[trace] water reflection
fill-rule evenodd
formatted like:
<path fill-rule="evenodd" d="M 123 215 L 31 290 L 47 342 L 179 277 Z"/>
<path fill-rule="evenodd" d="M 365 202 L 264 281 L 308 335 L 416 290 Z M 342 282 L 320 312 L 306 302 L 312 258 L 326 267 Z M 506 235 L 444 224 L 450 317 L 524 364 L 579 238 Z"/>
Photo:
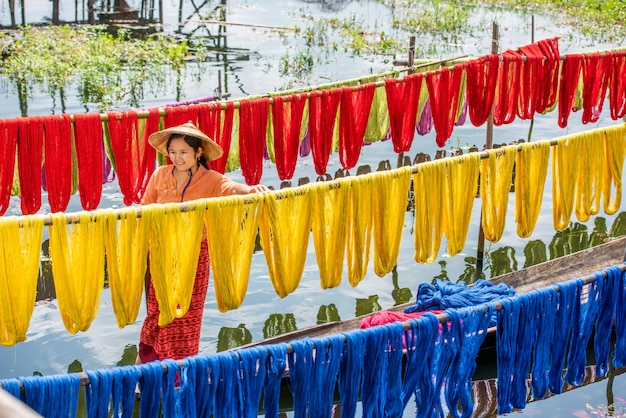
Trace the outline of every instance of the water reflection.
<path fill-rule="evenodd" d="M 295 317 L 293 313 L 289 313 L 283 314 L 273 313 L 269 317 L 265 322 L 263 329 L 263 338 L 266 339 L 283 334 L 294 331 L 297 329 Z"/>
<path fill-rule="evenodd" d="M 321 324 L 331 322 L 337 322 L 341 320 L 338 310 L 335 304 L 331 303 L 330 305 L 324 305 L 320 306 L 317 316 L 317 324 Z"/>
<path fill-rule="evenodd" d="M 381 310 L 382 308 L 378 301 L 379 295 L 372 295 L 366 298 L 356 298 L 355 315 L 357 317 L 364 315 L 373 313 Z"/>
<path fill-rule="evenodd" d="M 234 328 L 224 327 L 221 328 L 218 334 L 217 343 L 217 351 L 220 352 L 235 348 L 252 342 L 252 335 L 249 330 L 245 326 L 245 324 L 239 324 L 239 326 Z"/>

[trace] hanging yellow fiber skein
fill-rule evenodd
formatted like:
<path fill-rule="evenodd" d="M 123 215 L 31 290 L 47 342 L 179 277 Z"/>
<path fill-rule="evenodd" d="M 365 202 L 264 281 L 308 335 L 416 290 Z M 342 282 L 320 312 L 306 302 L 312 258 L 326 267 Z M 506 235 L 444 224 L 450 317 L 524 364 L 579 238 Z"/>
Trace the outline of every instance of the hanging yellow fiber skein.
<path fill-rule="evenodd" d="M 303 273 L 311 230 L 312 216 L 311 208 L 315 198 L 315 189 L 308 184 L 302 187 L 282 189 L 282 197 L 277 199 L 275 194 L 269 193 L 263 195 L 264 203 L 260 213 L 259 228 L 260 242 L 268 267 L 269 277 L 277 295 L 282 298 L 293 292 L 299 284 Z"/>
<path fill-rule="evenodd" d="M 367 174 L 351 178 L 347 209 L 348 214 L 346 235 L 347 235 L 346 253 L 347 261 L 347 273 L 349 282 L 352 287 L 356 287 L 362 280 L 366 274 L 371 252 L 372 233 L 373 223 L 372 192 L 372 176 L 375 174 Z"/>
<path fill-rule="evenodd" d="M 558 140 L 553 152 L 552 171 L 552 189 L 553 205 L 552 209 L 554 228 L 558 232 L 568 227 L 573 209 L 576 184 L 577 174 L 577 163 L 579 156 L 579 149 L 580 141 L 577 140 L 573 134 L 559 139 Z"/>
<path fill-rule="evenodd" d="M 74 334 L 88 329 L 95 318 L 99 309 L 100 297 L 104 284 L 104 232 L 106 225 L 106 220 L 95 213 L 82 212 L 78 213 L 79 223 L 67 224 L 65 216 L 61 213 L 51 213 L 52 224 L 49 229 L 50 237 L 50 254 L 54 283 L 60 313 L 64 324 L 69 333 Z"/>
<path fill-rule="evenodd" d="M 444 159 L 415 165 L 416 169 L 413 178 L 415 209 L 414 232 L 414 259 L 419 263 L 432 263 L 436 258 L 439 252 L 442 235 L 442 223 L 441 219 L 443 200 L 443 180 L 445 176 L 446 165 Z"/>
<path fill-rule="evenodd" d="M 491 242 L 498 242 L 502 236 L 504 229 L 512 180 L 513 167 L 517 153 L 517 146 L 507 146 L 496 149 L 491 149 L 487 150 L 488 158 L 481 160 L 480 169 L 480 191 L 482 202 L 482 227 L 484 232 L 485 238 Z"/>
<path fill-rule="evenodd" d="M 372 183 L 374 254 L 374 271 L 381 278 L 393 270 L 397 262 L 408 203 L 408 195 L 412 172 L 412 167 L 404 167 L 391 171 L 375 173 L 372 177 Z"/>
<path fill-rule="evenodd" d="M 517 232 L 518 236 L 525 238 L 529 237 L 533 231 L 540 212 L 550 153 L 550 141 L 541 141 L 532 143 L 522 143 L 516 157 L 515 174 L 515 217 L 517 225 Z"/>
<path fill-rule="evenodd" d="M 604 165 L 604 147 L 598 145 L 603 142 L 604 134 L 602 131 L 595 130 L 583 132 L 576 134 L 575 140 L 579 142 L 579 151 L 576 156 L 577 166 L 576 171 L 577 179 L 575 189 L 575 202 L 574 206 L 577 219 L 582 222 L 586 222 L 590 216 L 598 213 L 600 206 L 600 200 L 602 193 L 602 181 L 605 175 L 604 172 L 609 168 Z"/>
<path fill-rule="evenodd" d="M 478 187 L 478 179 L 480 156 L 476 151 L 459 157 L 445 159 L 447 168 L 443 185 L 444 189 L 443 206 L 443 232 L 447 239 L 448 254 L 452 257 L 463 249 L 467 235 L 474 201 Z"/>
<path fill-rule="evenodd" d="M 341 282 L 346 243 L 347 219 L 346 208 L 349 192 L 349 180 L 345 178 L 340 178 L 328 183 L 321 182 L 313 185 L 316 189 L 316 196 L 314 208 L 314 216 L 312 224 L 312 232 L 317 264 L 320 272 L 320 284 L 323 289 L 337 287 Z"/>
<path fill-rule="evenodd" d="M 126 208 L 116 212 L 111 209 L 105 210 L 107 225 L 105 236 L 106 258 L 108 276 L 112 303 L 118 327 L 122 328 L 127 325 L 134 323 L 137 317 L 142 298 L 146 272 L 150 225 L 153 211 L 149 210 L 142 211 L 142 217 L 138 218 L 136 208 Z"/>
<path fill-rule="evenodd" d="M 35 304 L 40 260 L 40 247 L 42 240 L 44 224 L 44 216 L 36 215 L 20 217 L 0 217 L 0 256 L 2 260 L 0 271 L 0 345 L 9 346 L 26 340 L 26 334 Z"/>
<path fill-rule="evenodd" d="M 189 208 L 188 212 L 182 212 L 176 204 L 152 204 L 142 206 L 142 214 L 151 211 L 152 220 L 151 224 L 149 254 L 151 277 L 159 307 L 158 325 L 163 326 L 171 323 L 174 319 L 183 317 L 188 311 L 194 284 L 202 236 L 204 216 L 204 206 L 194 201 L 187 202 Z"/>
<path fill-rule="evenodd" d="M 264 200 L 263 195 L 252 195 L 244 197 L 238 196 L 232 196 L 209 199 L 205 200 L 206 204 L 205 221 L 210 258 L 213 271 L 214 285 L 217 308 L 222 312 L 238 308 L 243 301 L 246 295 L 256 237 L 259 225 L 260 207 Z"/>
<path fill-rule="evenodd" d="M 605 213 L 611 215 L 617 212 L 621 204 L 622 188 L 622 174 L 624 161 L 626 153 L 626 124 L 624 124 L 604 129 L 605 134 L 604 147 L 606 162 L 606 167 L 602 183 L 602 194 L 604 202 L 604 209 Z M 615 188 L 615 196 L 611 202 L 611 190 L 613 185 Z"/>

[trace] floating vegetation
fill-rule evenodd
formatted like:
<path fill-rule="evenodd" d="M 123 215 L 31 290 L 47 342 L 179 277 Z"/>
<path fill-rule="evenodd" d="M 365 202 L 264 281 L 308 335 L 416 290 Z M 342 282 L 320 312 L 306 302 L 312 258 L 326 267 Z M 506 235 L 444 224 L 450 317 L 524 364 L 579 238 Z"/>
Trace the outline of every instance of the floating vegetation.
<path fill-rule="evenodd" d="M 26 113 L 25 105 L 36 87 L 53 98 L 58 94 L 64 109 L 65 92 L 71 84 L 77 86 L 80 101 L 84 104 L 94 104 L 99 111 L 107 110 L 115 103 L 125 102 L 132 107 L 138 107 L 146 88 L 152 93 L 158 93 L 169 85 L 168 74 L 184 69 L 189 51 L 187 41 L 179 41 L 161 34 L 144 40 L 131 39 L 128 32 L 119 31 L 116 37 L 107 33 L 100 27 L 89 27 L 73 28 L 66 26 L 52 26 L 41 28 L 26 26 L 17 32 L 13 39 L 6 34 L 2 34 L 2 70 L 7 79 L 15 85 L 23 105 L 22 114 Z M 2 87 L 10 88 L 10 84 Z"/>

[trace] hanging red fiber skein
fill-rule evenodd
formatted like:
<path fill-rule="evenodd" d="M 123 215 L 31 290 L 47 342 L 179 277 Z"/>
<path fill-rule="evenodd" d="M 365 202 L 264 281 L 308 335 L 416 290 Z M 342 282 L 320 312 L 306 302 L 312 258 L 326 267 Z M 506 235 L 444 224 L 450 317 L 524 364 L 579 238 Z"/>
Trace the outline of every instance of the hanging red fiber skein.
<path fill-rule="evenodd" d="M 423 73 L 406 75 L 403 80 L 395 79 L 385 79 L 385 89 L 387 97 L 387 104 L 390 120 L 390 131 L 395 153 L 400 153 L 409 151 L 411 147 L 415 133 L 415 128 L 417 121 L 417 116 L 419 101 L 423 78 Z"/>
<path fill-rule="evenodd" d="M 610 112 L 612 120 L 616 120 L 625 116 L 626 114 L 626 51 L 617 51 L 613 53 L 612 64 L 612 71 L 610 85 Z"/>
<path fill-rule="evenodd" d="M 315 90 L 310 93 L 309 102 L 309 118 L 308 125 L 311 150 L 316 173 L 320 176 L 324 175 L 327 170 L 327 166 L 332 147 L 333 134 L 337 117 L 337 113 L 343 92 L 341 88 L 332 88 L 334 89 Z"/>
<path fill-rule="evenodd" d="M 606 53 L 594 53 L 584 54 L 582 70 L 583 78 L 583 106 L 582 123 L 586 124 L 590 122 L 595 122 L 599 119 L 605 98 L 611 72 L 608 68 L 612 61 L 612 54 L 608 52 Z"/>
<path fill-rule="evenodd" d="M 495 94 L 498 77 L 498 72 L 500 61 L 499 55 L 495 54 L 491 54 L 468 62 L 466 67 L 467 83 L 467 95 L 466 93 L 470 121 L 475 126 L 480 126 L 486 122 L 493 108 Z"/>
<path fill-rule="evenodd" d="M 232 140 L 232 134 L 234 115 L 234 102 L 228 100 L 226 109 L 222 109 L 222 104 L 214 102 L 200 105 L 199 122 L 199 129 L 220 145 L 223 150 L 223 155 L 218 159 L 209 162 L 210 168 L 223 174 L 225 172 Z"/>
<path fill-rule="evenodd" d="M 108 112 L 108 126 L 116 171 L 120 190 L 124 197 L 124 204 L 130 206 L 133 202 L 138 203 L 134 188 L 138 178 L 140 165 L 135 163 L 141 161 L 142 154 L 138 137 L 138 119 L 136 111 L 130 111 L 126 112 Z"/>
<path fill-rule="evenodd" d="M 145 122 L 143 136 L 140 142 L 142 151 L 141 153 L 142 157 L 140 163 L 139 173 L 133 186 L 134 194 L 136 200 L 141 201 L 143 195 L 148 182 L 156 166 L 156 150 L 148 143 L 148 137 L 159 129 L 160 113 L 158 108 L 149 109 L 149 113 Z"/>
<path fill-rule="evenodd" d="M 18 173 L 20 184 L 20 200 L 22 213 L 25 215 L 37 213 L 41 206 L 42 184 L 42 170 L 43 142 L 43 130 L 42 117 L 18 118 L 17 158 L 18 156 Z"/>
<path fill-rule="evenodd" d="M 582 65 L 583 58 L 582 54 L 568 54 L 566 58 L 562 63 L 558 94 L 558 124 L 561 128 L 565 128 L 567 125 L 570 113 L 574 108 L 576 92 L 578 87 Z"/>
<path fill-rule="evenodd" d="M 499 126 L 505 124 L 509 124 L 513 122 L 517 113 L 517 109 L 520 91 L 520 70 L 522 62 L 522 56 L 515 51 L 507 50 L 502 53 L 503 60 L 500 64 L 498 74 L 498 80 L 496 92 L 494 112 L 494 125 Z"/>
<path fill-rule="evenodd" d="M 340 105 L 339 122 L 339 158 L 342 166 L 346 171 L 352 168 L 357 164 L 364 138 L 376 86 L 376 83 L 372 82 L 357 86 L 342 87 L 343 92 Z"/>
<path fill-rule="evenodd" d="M 430 98 L 430 102 L 434 126 L 436 133 L 436 142 L 439 147 L 444 147 L 447 141 L 451 136 L 454 126 L 460 93 L 460 87 L 464 70 L 464 64 L 458 64 L 452 67 L 444 67 L 437 72 L 428 72 L 426 76 L 426 82 Z"/>
<path fill-rule="evenodd" d="M 101 117 L 98 113 L 74 114 L 74 136 L 76 152 L 78 173 L 78 187 L 79 195 L 82 207 L 86 210 L 92 210 L 97 209 L 100 201 L 102 192 L 103 162 L 103 133 Z"/>
<path fill-rule="evenodd" d="M 246 183 L 249 185 L 255 185 L 259 184 L 262 174 L 263 165 L 263 158 L 266 144 L 267 126 L 269 111 L 269 98 L 262 98 L 254 100 L 241 100 L 239 111 L 240 120 L 239 135 L 239 155 L 242 172 Z"/>
<path fill-rule="evenodd" d="M 17 119 L 0 119 L 0 215 L 4 215 L 9 206 L 15 167 L 17 144 L 17 140 L 18 124 Z"/>
<path fill-rule="evenodd" d="M 65 211 L 69 202 L 72 191 L 72 165 L 71 122 L 70 115 L 66 113 L 45 117 L 43 121 L 44 136 L 45 174 L 46 187 L 48 194 L 48 200 L 52 212 L 60 212 Z"/>
<path fill-rule="evenodd" d="M 306 103 L 306 93 L 298 93 L 288 97 L 278 96 L 273 97 L 272 112 L 272 120 L 274 132 L 274 149 L 277 172 L 280 180 L 287 180 L 292 178 L 294 173 L 298 155 L 298 151 L 300 144 L 300 136 L 304 107 Z"/>

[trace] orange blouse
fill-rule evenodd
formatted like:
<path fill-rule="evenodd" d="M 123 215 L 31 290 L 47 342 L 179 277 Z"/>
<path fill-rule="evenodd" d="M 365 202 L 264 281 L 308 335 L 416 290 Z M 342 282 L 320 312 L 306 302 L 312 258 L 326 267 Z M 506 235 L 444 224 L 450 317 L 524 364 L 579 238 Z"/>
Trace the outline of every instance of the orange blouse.
<path fill-rule="evenodd" d="M 214 170 L 208 170 L 200 165 L 198 169 L 191 178 L 191 182 L 183 184 L 180 188 L 176 188 L 176 180 L 173 175 L 174 165 L 159 166 L 148 182 L 141 204 L 160 203 L 173 203 L 211 197 L 227 196 L 233 194 L 234 188 L 239 184 L 224 175 Z"/>

